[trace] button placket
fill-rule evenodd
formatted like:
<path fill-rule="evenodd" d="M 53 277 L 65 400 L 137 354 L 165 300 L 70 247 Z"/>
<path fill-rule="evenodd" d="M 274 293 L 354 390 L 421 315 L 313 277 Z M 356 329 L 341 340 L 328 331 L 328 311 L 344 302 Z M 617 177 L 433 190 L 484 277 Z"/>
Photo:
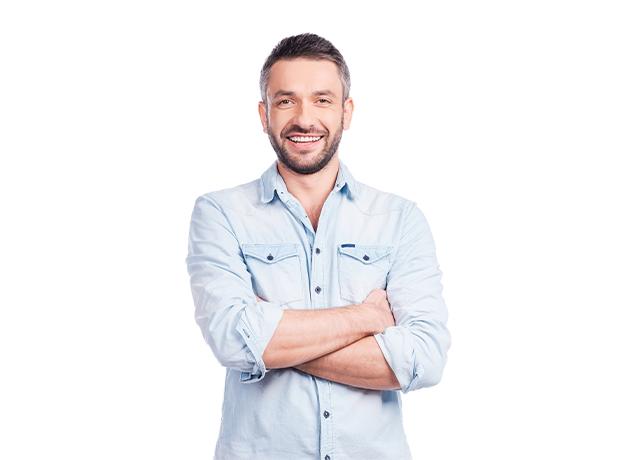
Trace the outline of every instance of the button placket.
<path fill-rule="evenodd" d="M 317 246 L 317 242 L 323 240 L 318 236 L 320 233 L 320 229 L 326 228 L 326 221 L 330 214 L 330 209 L 334 204 L 334 191 L 332 191 L 325 201 L 319 216 L 319 224 L 317 230 L 314 234 L 314 242 L 316 245 L 313 252 L 318 256 L 322 252 L 319 246 Z M 318 268 L 315 263 L 315 259 L 311 256 L 311 267 L 312 279 L 314 279 L 316 283 L 322 282 L 316 274 L 319 273 Z M 321 294 L 323 287 L 317 284 L 314 288 L 314 293 Z M 312 225 L 310 225 L 312 231 L 313 230 Z M 324 299 L 323 304 L 327 301 Z"/>
<path fill-rule="evenodd" d="M 329 411 L 324 409 L 323 414 L 324 419 L 328 419 L 330 416 L 331 415 Z M 330 459 L 330 456 L 328 454 L 324 456 L 325 460 L 326 460 Z M 327 423 L 326 421 L 325 423 Z"/>

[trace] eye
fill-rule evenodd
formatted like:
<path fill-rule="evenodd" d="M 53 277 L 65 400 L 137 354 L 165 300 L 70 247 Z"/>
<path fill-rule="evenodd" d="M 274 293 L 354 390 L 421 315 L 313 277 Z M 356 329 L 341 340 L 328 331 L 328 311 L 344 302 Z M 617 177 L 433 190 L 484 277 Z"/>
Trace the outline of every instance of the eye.
<path fill-rule="evenodd" d="M 292 102 L 288 99 L 283 99 L 281 100 L 276 104 L 280 106 L 281 105 L 289 105 L 287 104 L 283 104 L 286 102 L 290 102 L 288 103 Z"/>
<path fill-rule="evenodd" d="M 324 98 L 321 98 L 318 100 L 319 102 L 330 103 L 330 100 Z"/>

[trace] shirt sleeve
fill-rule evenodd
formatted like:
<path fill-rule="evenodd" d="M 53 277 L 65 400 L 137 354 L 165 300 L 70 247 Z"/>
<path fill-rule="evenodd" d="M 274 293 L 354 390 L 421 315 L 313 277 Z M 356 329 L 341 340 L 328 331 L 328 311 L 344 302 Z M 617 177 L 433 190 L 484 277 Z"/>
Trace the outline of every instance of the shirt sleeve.
<path fill-rule="evenodd" d="M 381 333 L 373 334 L 385 358 L 399 382 L 401 391 L 405 393 L 419 388 L 432 386 L 440 382 L 451 340 L 447 326 L 448 312 L 442 295 L 441 272 L 437 261 L 434 241 L 425 216 L 414 202 L 409 203 L 404 213 L 402 233 L 392 265 L 387 277 L 387 297 L 392 310 L 396 325 L 387 328 Z"/>
<path fill-rule="evenodd" d="M 262 358 L 263 353 L 283 315 L 283 309 L 280 303 L 257 300 L 252 288 L 251 277 L 244 260 L 239 243 L 224 212 L 213 197 L 208 194 L 197 198 L 192 212 L 186 261 L 195 308 L 195 319 L 201 330 L 205 340 L 220 363 L 225 367 L 240 371 L 240 383 L 253 383 L 262 379 L 268 371 Z"/>

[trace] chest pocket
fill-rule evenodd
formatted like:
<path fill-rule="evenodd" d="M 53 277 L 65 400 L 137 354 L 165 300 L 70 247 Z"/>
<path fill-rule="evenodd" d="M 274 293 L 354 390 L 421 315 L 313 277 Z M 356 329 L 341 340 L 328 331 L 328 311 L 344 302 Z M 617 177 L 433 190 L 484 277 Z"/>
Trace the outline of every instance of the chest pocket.
<path fill-rule="evenodd" d="M 301 264 L 299 250 L 299 245 L 292 243 L 262 244 L 258 243 L 240 244 L 247 267 L 252 276 L 252 283 L 255 294 L 268 301 L 279 302 L 284 304 L 304 298 Z"/>
<path fill-rule="evenodd" d="M 386 279 L 390 264 L 390 256 L 393 246 L 361 245 L 357 245 L 353 247 L 338 245 L 338 264 L 340 292 L 340 298 L 355 303 L 361 303 L 374 288 L 386 289 Z"/>

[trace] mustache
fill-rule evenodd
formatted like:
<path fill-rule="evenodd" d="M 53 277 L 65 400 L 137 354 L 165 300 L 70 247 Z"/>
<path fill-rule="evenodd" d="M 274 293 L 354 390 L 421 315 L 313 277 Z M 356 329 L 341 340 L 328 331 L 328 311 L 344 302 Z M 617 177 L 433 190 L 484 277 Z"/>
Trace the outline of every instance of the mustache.
<path fill-rule="evenodd" d="M 311 135 L 322 136 L 327 134 L 326 132 L 318 131 L 313 129 L 307 130 L 300 127 L 296 125 L 293 125 L 288 129 L 284 132 L 283 137 L 287 137 L 290 133 L 296 133 L 306 135 Z"/>

